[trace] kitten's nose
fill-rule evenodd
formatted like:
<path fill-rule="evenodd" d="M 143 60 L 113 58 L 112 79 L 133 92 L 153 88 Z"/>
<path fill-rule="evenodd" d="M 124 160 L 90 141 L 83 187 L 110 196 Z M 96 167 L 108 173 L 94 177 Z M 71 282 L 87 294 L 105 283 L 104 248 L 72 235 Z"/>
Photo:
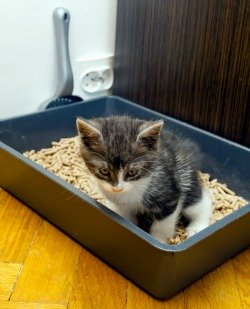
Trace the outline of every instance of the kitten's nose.
<path fill-rule="evenodd" d="M 123 188 L 119 187 L 112 187 L 112 190 L 115 192 L 119 192 L 123 191 Z"/>

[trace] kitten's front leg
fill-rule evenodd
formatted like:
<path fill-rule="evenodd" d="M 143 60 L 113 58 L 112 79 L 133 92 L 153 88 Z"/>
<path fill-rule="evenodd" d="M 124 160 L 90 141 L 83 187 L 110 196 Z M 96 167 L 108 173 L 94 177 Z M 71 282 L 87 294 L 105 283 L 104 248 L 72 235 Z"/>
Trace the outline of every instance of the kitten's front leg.
<path fill-rule="evenodd" d="M 122 214 L 120 213 L 118 205 L 117 205 L 111 201 L 109 200 L 107 200 L 106 205 L 107 207 L 116 213 L 122 216 Z"/>
<path fill-rule="evenodd" d="M 110 209 L 124 218 L 128 220 L 136 225 L 137 223 L 137 219 L 134 213 L 125 205 L 121 204 L 117 204 L 109 200 L 106 206 Z"/>
<path fill-rule="evenodd" d="M 184 211 L 185 215 L 186 215 L 190 218 L 190 222 L 186 229 L 186 231 L 188 235 L 189 238 L 203 229 L 209 226 L 209 222 L 212 214 L 212 203 L 211 194 L 209 190 L 203 187 L 202 192 L 202 196 L 199 202 L 186 208 Z"/>
<path fill-rule="evenodd" d="M 175 210 L 175 211 L 166 217 L 160 220 L 155 219 L 152 224 L 150 230 L 150 234 L 157 239 L 162 242 L 166 243 L 168 239 L 169 238 L 174 236 L 177 222 L 179 217 L 180 211 L 180 205 L 178 205 Z"/>

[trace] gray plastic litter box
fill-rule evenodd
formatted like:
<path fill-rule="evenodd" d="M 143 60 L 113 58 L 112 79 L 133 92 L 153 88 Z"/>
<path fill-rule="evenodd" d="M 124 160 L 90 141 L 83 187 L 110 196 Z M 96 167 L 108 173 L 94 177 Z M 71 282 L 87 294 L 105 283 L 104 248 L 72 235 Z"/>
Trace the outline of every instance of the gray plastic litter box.
<path fill-rule="evenodd" d="M 46 218 L 116 269 L 154 296 L 163 299 L 168 298 L 243 249 L 250 244 L 250 205 L 243 207 L 178 245 L 169 245 L 159 242 L 142 230 L 97 202 L 93 199 L 22 155 L 24 151 L 32 149 L 38 150 L 44 147 L 50 147 L 52 141 L 58 140 L 62 137 L 68 137 L 76 135 L 75 122 L 77 116 L 88 118 L 112 115 L 119 115 L 128 114 L 134 117 L 146 119 L 163 119 L 169 128 L 198 143 L 205 156 L 203 170 L 227 184 L 239 195 L 250 201 L 250 150 L 247 148 L 182 122 L 153 111 L 118 97 L 111 96 L 89 101 L 77 103 L 7 120 L 0 121 L 0 185 Z M 73 194 L 74 198 L 66 199 Z M 66 194 L 61 194 L 64 189 Z"/>

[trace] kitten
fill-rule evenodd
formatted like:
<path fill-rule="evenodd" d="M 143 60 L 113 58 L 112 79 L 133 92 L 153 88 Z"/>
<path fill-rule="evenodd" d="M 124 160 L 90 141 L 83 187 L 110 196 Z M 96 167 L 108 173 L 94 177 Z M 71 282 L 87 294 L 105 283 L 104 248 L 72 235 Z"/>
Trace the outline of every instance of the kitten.
<path fill-rule="evenodd" d="M 212 211 L 210 194 L 206 189 L 202 189 L 197 178 L 197 171 L 199 167 L 200 154 L 197 146 L 188 140 L 184 140 L 162 129 L 163 121 L 148 121 L 131 118 L 127 116 L 114 116 L 106 118 L 98 118 L 90 120 L 77 119 L 77 127 L 80 138 L 81 154 L 89 170 L 96 178 L 101 191 L 111 203 L 110 208 L 122 216 L 128 219 L 159 240 L 166 243 L 168 237 L 173 237 L 179 218 L 183 215 L 188 221 L 187 232 L 190 237 L 209 225 L 209 221 Z"/>

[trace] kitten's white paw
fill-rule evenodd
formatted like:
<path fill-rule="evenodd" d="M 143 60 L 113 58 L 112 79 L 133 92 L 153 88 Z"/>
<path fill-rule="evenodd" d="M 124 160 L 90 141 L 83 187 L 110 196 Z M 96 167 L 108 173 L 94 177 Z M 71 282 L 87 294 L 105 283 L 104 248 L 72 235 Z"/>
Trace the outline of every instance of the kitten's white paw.
<path fill-rule="evenodd" d="M 194 235 L 200 231 L 206 228 L 207 226 L 208 228 L 208 224 L 206 223 L 200 223 L 198 224 L 192 225 L 192 224 L 186 228 L 186 232 L 189 238 L 190 237 Z"/>
<path fill-rule="evenodd" d="M 150 234 L 155 238 L 162 242 L 166 243 L 168 238 L 173 237 L 175 234 L 175 229 L 179 214 L 181 209 L 179 204 L 176 209 L 172 214 L 161 220 L 155 220 L 152 224 L 151 228 L 150 229 Z"/>
<path fill-rule="evenodd" d="M 184 212 L 191 220 L 191 221 L 186 230 L 188 237 L 190 237 L 207 227 L 209 226 L 209 222 L 212 214 L 212 200 L 210 191 L 206 188 L 202 188 L 202 196 L 201 200 L 197 203 L 185 209 Z"/>
<path fill-rule="evenodd" d="M 150 233 L 154 238 L 161 242 L 166 243 L 168 238 L 169 237 L 167 237 L 164 235 L 162 235 L 159 233 L 152 234 Z M 173 236 L 174 235 L 170 236 L 173 237 Z"/>

